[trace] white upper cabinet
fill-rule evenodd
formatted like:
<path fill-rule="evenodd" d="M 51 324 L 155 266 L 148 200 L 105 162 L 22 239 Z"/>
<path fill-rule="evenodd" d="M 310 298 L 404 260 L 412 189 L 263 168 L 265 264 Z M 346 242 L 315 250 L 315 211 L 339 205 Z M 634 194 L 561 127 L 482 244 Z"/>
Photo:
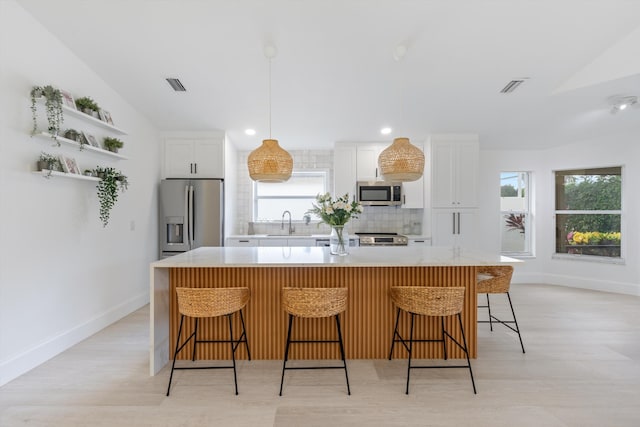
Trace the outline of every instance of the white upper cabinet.
<path fill-rule="evenodd" d="M 478 176 L 479 144 L 476 138 L 468 138 L 461 140 L 450 139 L 440 140 L 432 138 L 432 199 L 434 208 L 452 208 L 477 207 L 477 184 Z"/>
<path fill-rule="evenodd" d="M 201 139 L 187 138 L 169 138 L 165 140 L 164 174 L 166 178 L 224 178 L 224 142 L 222 138 L 205 138 Z"/>
<path fill-rule="evenodd" d="M 378 156 L 387 146 L 380 144 L 357 144 L 357 181 L 376 181 L 384 179 L 380 175 L 378 168 Z"/>
<path fill-rule="evenodd" d="M 355 195 L 357 178 L 356 173 L 356 148 L 354 145 L 340 144 L 336 144 L 334 151 L 334 197 L 340 197 L 345 194 L 348 193 L 351 199 Z"/>

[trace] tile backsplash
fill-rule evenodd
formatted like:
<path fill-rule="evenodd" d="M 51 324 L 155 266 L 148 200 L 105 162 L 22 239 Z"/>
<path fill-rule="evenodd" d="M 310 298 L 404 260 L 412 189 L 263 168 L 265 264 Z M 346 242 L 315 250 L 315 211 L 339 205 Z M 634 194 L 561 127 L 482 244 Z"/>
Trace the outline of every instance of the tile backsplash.
<path fill-rule="evenodd" d="M 383 206 L 366 206 L 362 214 L 356 219 L 352 219 L 347 225 L 348 232 L 395 232 L 401 234 L 411 234 L 418 235 L 422 234 L 423 209 L 403 209 L 399 207 Z M 249 151 L 238 152 L 238 168 L 237 202 L 238 225 L 235 233 L 240 235 L 251 234 L 278 234 L 283 232 L 280 221 L 252 221 L 253 183 L 249 176 L 246 164 Z M 333 190 L 333 150 L 293 150 L 289 151 L 294 159 L 294 170 L 305 170 L 322 169 L 329 170 L 329 188 Z M 294 221 L 295 234 L 327 234 L 331 231 L 325 223 L 318 224 L 317 218 L 312 218 L 311 223 L 307 225 L 302 221 Z"/>

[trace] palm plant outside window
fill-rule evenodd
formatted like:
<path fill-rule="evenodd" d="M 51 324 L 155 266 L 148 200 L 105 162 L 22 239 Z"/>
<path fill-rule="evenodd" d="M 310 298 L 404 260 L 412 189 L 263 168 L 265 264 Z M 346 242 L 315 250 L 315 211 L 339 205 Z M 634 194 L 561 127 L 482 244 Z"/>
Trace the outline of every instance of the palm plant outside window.
<path fill-rule="evenodd" d="M 500 211 L 501 233 L 501 249 L 502 253 L 515 256 L 520 255 L 525 256 L 532 255 L 532 248 L 531 239 L 533 226 L 530 204 L 530 173 L 522 171 L 500 172 L 500 196 L 501 204 Z"/>

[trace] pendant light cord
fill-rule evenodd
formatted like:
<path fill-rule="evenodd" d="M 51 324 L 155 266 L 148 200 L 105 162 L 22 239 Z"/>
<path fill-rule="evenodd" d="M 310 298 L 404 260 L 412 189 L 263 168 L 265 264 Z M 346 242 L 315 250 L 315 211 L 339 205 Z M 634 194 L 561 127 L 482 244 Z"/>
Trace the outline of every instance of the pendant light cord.
<path fill-rule="evenodd" d="M 271 139 L 271 121 L 272 123 L 271 116 L 272 103 L 271 98 L 271 83 L 272 85 L 271 78 L 271 66 L 272 58 L 269 58 L 268 75 L 269 81 L 268 88 L 269 108 L 269 139 Z"/>

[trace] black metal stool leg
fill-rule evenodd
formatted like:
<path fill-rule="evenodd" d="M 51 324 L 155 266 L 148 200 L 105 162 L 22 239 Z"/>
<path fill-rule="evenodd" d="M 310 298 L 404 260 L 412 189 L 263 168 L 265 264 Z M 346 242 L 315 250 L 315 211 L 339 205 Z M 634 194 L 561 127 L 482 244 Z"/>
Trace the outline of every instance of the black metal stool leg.
<path fill-rule="evenodd" d="M 176 344 L 174 354 L 172 366 L 166 396 L 169 396 L 172 379 L 175 367 L 176 359 L 178 352 L 181 334 L 182 329 L 185 315 L 182 315 L 181 318 L 178 335 L 176 340 Z"/>
<path fill-rule="evenodd" d="M 447 360 L 447 355 L 445 337 L 445 332 L 444 319 L 445 318 L 441 317 L 441 322 L 442 336 L 443 350 L 444 356 L 444 360 Z"/>
<path fill-rule="evenodd" d="M 292 327 L 293 317 L 290 313 L 289 316 L 289 322 L 288 329 L 287 338 L 284 357 L 283 364 L 281 380 L 279 395 L 282 396 L 282 393 L 284 377 L 285 372 L 286 364 L 288 357 Z"/>
<path fill-rule="evenodd" d="M 408 396 L 409 392 L 409 386 L 411 366 L 412 351 L 413 343 L 414 320 L 414 313 L 411 313 L 410 335 L 409 340 L 408 360 L 407 377 L 406 392 L 405 392 Z"/>
<path fill-rule="evenodd" d="M 233 336 L 232 319 L 232 314 L 228 314 L 227 316 L 229 325 L 230 337 L 230 343 L 232 355 L 232 362 L 234 378 L 235 392 L 236 396 L 238 394 L 237 375 L 236 370 L 236 366 L 235 353 Z"/>
<path fill-rule="evenodd" d="M 490 330 L 493 331 L 492 324 L 492 318 L 490 304 L 489 295 L 487 292 L 486 296 L 487 300 L 488 316 L 489 316 Z"/>
<path fill-rule="evenodd" d="M 248 344 L 248 340 L 243 314 L 241 308 L 240 313 L 240 317 L 243 331 L 244 339 L 244 340 L 246 347 L 247 352 L 248 360 L 251 360 L 251 356 Z"/>
<path fill-rule="evenodd" d="M 523 354 L 525 353 L 525 351 L 524 347 L 519 328 L 516 318 L 515 314 L 511 300 L 509 292 L 505 293 L 507 294 L 508 299 L 511 309 L 514 321 L 516 331 L 518 334 Z"/>
<path fill-rule="evenodd" d="M 392 338 L 391 348 L 389 354 L 388 360 L 391 360 L 392 356 L 392 353 L 394 348 L 396 335 L 398 334 L 397 330 L 400 316 L 400 308 L 398 308 L 397 311 L 397 315 L 395 324 L 394 331 Z"/>
<path fill-rule="evenodd" d="M 461 332 L 464 347 L 463 349 L 465 353 L 469 369 L 471 379 L 474 392 L 474 394 L 477 394 L 476 389 L 475 383 L 474 379 L 470 362 L 466 340 L 464 332 L 464 329 L 460 313 L 457 313 L 457 315 Z"/>
<path fill-rule="evenodd" d="M 196 349 L 198 341 L 197 339 L 198 323 L 198 318 L 193 319 L 195 320 L 194 335 L 193 333 L 194 340 L 192 356 L 192 361 L 195 361 Z"/>
<path fill-rule="evenodd" d="M 335 317 L 337 330 L 338 334 L 341 357 L 343 362 L 347 387 L 348 391 L 348 395 L 350 395 L 350 388 L 347 369 L 345 354 L 342 336 L 341 331 L 340 323 L 338 314 L 336 314 Z"/>

